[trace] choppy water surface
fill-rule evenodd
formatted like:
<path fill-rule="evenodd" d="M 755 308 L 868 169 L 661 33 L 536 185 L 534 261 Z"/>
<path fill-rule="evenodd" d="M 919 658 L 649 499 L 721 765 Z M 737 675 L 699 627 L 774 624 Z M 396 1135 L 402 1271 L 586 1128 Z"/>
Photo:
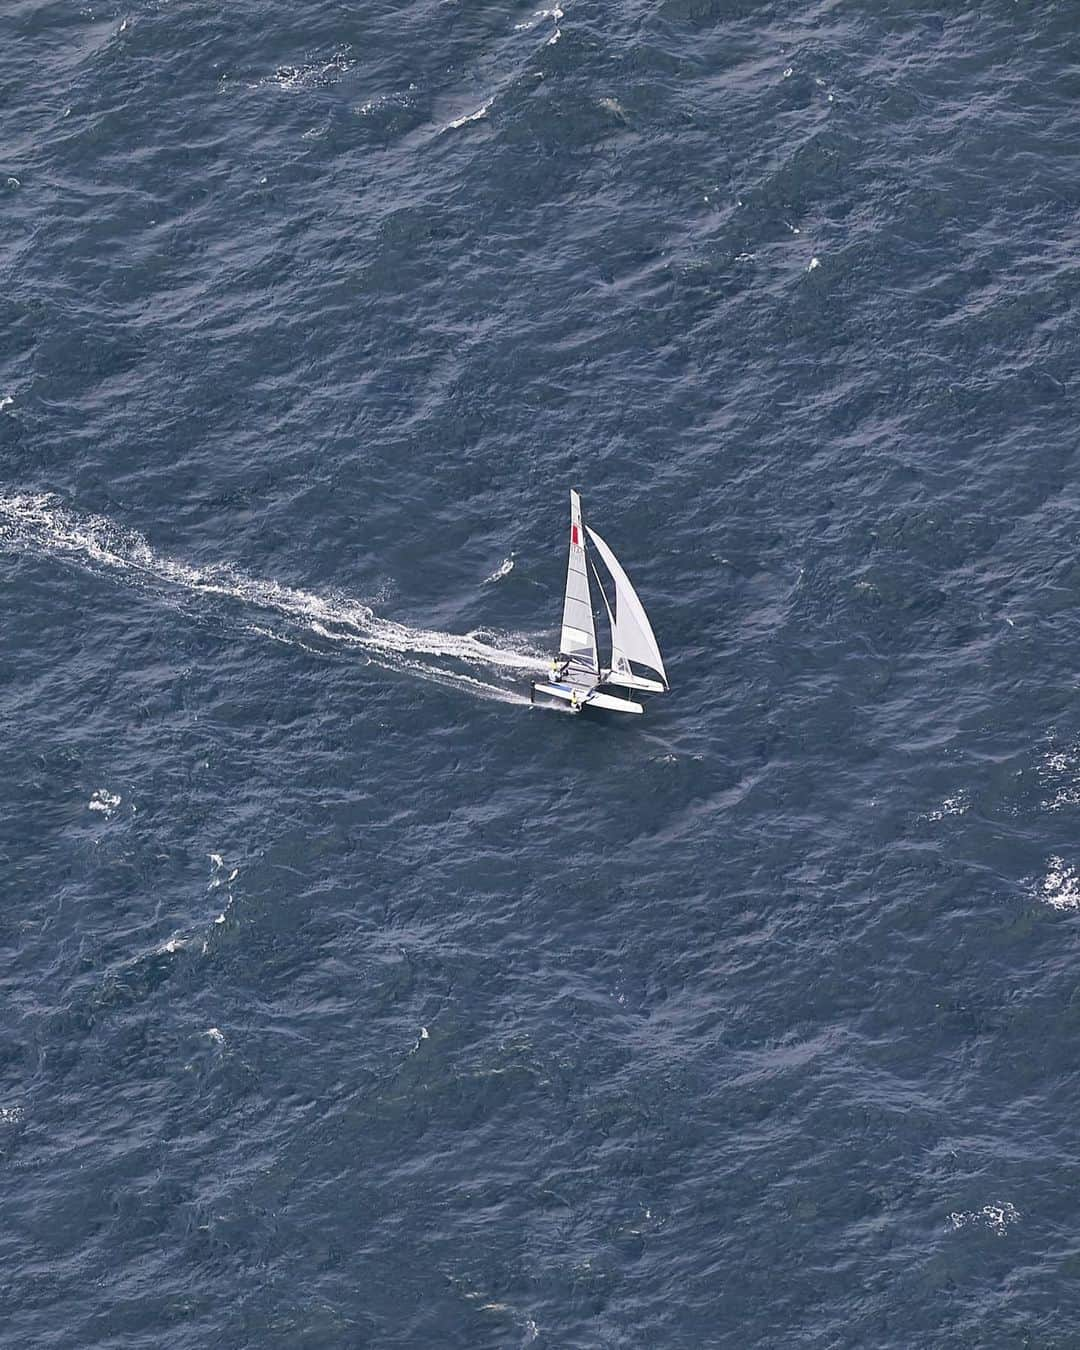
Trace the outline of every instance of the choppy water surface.
<path fill-rule="evenodd" d="M 1079 27 L 1066 0 L 937 5 L 864 0 L 371 6 L 162 0 L 98 7 L 13 0 L 2 17 L 0 189 L 0 880 L 0 1345 L 7 1347 L 1066 1347 L 1075 1336 L 1080 749 L 1076 427 Z M 549 652 L 558 614 L 569 485 L 627 564 L 656 623 L 674 688 L 633 725 L 528 709 L 526 686 Z"/>

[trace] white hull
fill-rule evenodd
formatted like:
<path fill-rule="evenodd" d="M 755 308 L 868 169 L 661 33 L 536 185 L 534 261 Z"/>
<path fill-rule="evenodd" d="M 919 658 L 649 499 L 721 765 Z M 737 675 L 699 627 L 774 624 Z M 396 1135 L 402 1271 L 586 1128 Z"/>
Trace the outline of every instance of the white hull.
<path fill-rule="evenodd" d="M 534 692 L 544 694 L 571 704 L 576 693 L 578 711 L 586 707 L 616 712 L 640 714 L 645 711 L 642 705 L 627 699 L 619 698 L 603 693 L 596 689 L 584 692 L 569 685 L 541 683 L 534 683 L 532 687 Z"/>

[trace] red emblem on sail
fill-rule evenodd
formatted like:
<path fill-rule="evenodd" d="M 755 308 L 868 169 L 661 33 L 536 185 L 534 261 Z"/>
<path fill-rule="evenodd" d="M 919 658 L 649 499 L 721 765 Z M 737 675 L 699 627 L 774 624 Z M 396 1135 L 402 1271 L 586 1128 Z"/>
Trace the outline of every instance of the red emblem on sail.
<path fill-rule="evenodd" d="M 571 542 L 573 546 L 580 547 L 580 535 L 578 526 L 575 522 L 572 526 L 571 537 Z"/>

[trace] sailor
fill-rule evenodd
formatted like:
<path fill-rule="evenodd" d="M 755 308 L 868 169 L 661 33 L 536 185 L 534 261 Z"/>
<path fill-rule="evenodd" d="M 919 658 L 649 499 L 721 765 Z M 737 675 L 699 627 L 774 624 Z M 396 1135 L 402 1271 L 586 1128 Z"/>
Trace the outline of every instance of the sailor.
<path fill-rule="evenodd" d="M 575 688 L 571 693 L 570 704 L 572 709 L 576 711 L 580 709 L 580 703 L 578 691 Z"/>
<path fill-rule="evenodd" d="M 551 681 L 556 684 L 560 678 L 560 667 L 558 659 L 553 659 L 551 666 Z"/>

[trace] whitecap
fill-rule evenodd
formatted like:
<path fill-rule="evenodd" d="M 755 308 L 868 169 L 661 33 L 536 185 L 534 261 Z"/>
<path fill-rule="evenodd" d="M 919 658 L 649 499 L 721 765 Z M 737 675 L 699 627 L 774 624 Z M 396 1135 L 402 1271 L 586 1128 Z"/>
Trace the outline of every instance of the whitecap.
<path fill-rule="evenodd" d="M 1062 858 L 1053 855 L 1049 860 L 1046 874 L 1039 885 L 1036 892 L 1038 898 L 1057 910 L 1075 910 L 1080 908 L 1080 878 L 1075 867 L 1067 865 Z"/>
<path fill-rule="evenodd" d="M 360 116 L 369 116 L 385 108 L 409 108 L 414 102 L 412 96 L 418 86 L 411 82 L 405 92 L 383 95 L 367 101 L 355 109 L 356 114 Z"/>
<path fill-rule="evenodd" d="M 454 119 L 443 127 L 442 131 L 457 129 L 469 123 L 481 120 L 486 117 L 492 105 L 491 100 L 473 112 Z"/>
<path fill-rule="evenodd" d="M 954 796 L 945 798 L 939 807 L 927 813 L 924 819 L 930 822 L 937 822 L 948 816 L 965 814 L 970 808 L 970 801 L 965 791 L 962 790 Z"/>
<path fill-rule="evenodd" d="M 112 816 L 122 800 L 120 795 L 111 793 L 102 787 L 94 791 L 88 803 L 88 809 L 103 814 L 108 818 Z"/>
<path fill-rule="evenodd" d="M 953 1232 L 974 1224 L 984 1226 L 999 1238 L 1005 1236 L 1009 1226 L 1020 1218 L 1020 1213 L 1010 1201 L 1002 1204 L 988 1204 L 977 1210 L 951 1213 L 948 1216 Z"/>
<path fill-rule="evenodd" d="M 298 66 L 286 65 L 280 66 L 272 75 L 248 87 L 257 88 L 261 84 L 272 84 L 286 92 L 332 87 L 349 71 L 356 65 L 356 59 L 350 55 L 351 47 L 347 43 L 331 54 L 329 58 L 308 61 Z"/>
<path fill-rule="evenodd" d="M 510 573 L 514 567 L 513 554 L 510 557 L 506 558 L 494 572 L 485 579 L 485 584 L 492 583 L 501 579 Z"/>
<path fill-rule="evenodd" d="M 599 108 L 626 126 L 630 125 L 629 119 L 625 109 L 615 97 L 606 97 L 598 100 L 597 104 Z M 710 199 L 709 193 L 704 193 L 704 200 L 708 203 Z"/>
<path fill-rule="evenodd" d="M 1053 793 L 1043 799 L 1041 805 L 1045 810 L 1056 811 L 1066 807 L 1080 804 L 1080 745 L 1074 743 L 1044 754 L 1038 766 L 1038 776 L 1041 785 L 1047 793 Z"/>
<path fill-rule="evenodd" d="M 553 8 L 535 11 L 528 22 L 514 24 L 514 31 L 525 31 L 531 29 L 544 19 L 552 19 L 556 24 L 565 16 L 562 7 L 557 6 Z"/>

